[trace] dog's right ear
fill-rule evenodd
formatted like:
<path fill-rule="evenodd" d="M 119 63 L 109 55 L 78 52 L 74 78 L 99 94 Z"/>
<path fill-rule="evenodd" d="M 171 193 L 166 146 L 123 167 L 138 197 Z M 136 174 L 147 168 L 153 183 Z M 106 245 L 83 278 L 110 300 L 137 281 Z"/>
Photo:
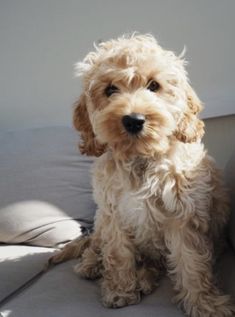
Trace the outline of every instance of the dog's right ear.
<path fill-rule="evenodd" d="M 93 131 L 92 127 L 87 110 L 86 103 L 86 98 L 84 94 L 82 94 L 79 99 L 74 105 L 73 120 L 74 127 L 80 132 L 81 136 L 81 142 L 79 145 L 80 152 L 89 156 L 98 156 L 102 155 L 105 151 L 105 145 L 102 145 L 97 142 L 95 135 Z"/>
<path fill-rule="evenodd" d="M 195 92 L 189 84 L 187 84 L 186 88 L 187 108 L 180 122 L 179 122 L 177 130 L 175 134 L 175 135 L 179 141 L 186 143 L 190 143 L 195 142 L 202 139 L 202 138 L 204 134 L 204 125 L 203 121 L 198 118 L 198 114 L 202 111 L 203 107 L 201 102 L 197 96 Z"/>

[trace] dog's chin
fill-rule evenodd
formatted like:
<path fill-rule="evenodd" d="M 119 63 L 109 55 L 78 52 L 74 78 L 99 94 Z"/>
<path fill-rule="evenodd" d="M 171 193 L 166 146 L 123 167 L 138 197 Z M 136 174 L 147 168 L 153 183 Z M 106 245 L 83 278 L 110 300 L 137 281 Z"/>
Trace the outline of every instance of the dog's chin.
<path fill-rule="evenodd" d="M 136 156 L 153 157 L 159 156 L 165 154 L 169 150 L 170 144 L 168 136 L 163 137 L 163 136 L 157 138 L 156 135 L 154 138 L 150 136 L 136 135 L 132 135 L 126 134 L 122 137 L 119 136 L 115 138 L 111 138 L 111 137 L 106 140 L 106 143 L 112 152 L 115 157 L 121 160 L 130 160 L 136 157 Z"/>

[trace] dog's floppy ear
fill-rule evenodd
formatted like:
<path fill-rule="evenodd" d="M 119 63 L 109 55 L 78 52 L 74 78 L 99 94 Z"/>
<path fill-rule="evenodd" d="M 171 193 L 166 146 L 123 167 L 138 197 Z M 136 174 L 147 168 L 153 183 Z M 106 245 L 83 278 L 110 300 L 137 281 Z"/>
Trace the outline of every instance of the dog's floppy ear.
<path fill-rule="evenodd" d="M 182 118 L 178 124 L 178 126 L 175 134 L 177 138 L 178 139 L 183 142 L 188 143 L 196 142 L 202 138 L 204 134 L 204 125 L 203 121 L 198 118 L 198 114 L 200 113 L 203 108 L 201 102 L 196 94 L 192 88 L 189 84 L 187 84 L 186 91 L 187 104 L 187 108 Z"/>
<path fill-rule="evenodd" d="M 74 127 L 80 132 L 81 136 L 81 142 L 79 145 L 80 152 L 89 156 L 99 156 L 103 154 L 105 150 L 105 145 L 102 145 L 98 143 L 95 137 L 89 117 L 87 110 L 86 103 L 86 98 L 84 94 L 82 94 L 78 100 L 74 105 L 73 120 Z"/>

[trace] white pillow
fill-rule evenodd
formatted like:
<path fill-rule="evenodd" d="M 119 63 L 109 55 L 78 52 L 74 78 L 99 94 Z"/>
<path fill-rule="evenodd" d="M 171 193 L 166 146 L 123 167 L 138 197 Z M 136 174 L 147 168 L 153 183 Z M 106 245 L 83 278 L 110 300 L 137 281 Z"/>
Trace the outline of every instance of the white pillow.
<path fill-rule="evenodd" d="M 82 234 L 81 227 L 79 223 L 71 218 L 58 208 L 48 203 L 37 201 L 28 201 L 10 205 L 0 210 L 0 241 L 9 244 L 25 244 L 49 247 L 53 247 L 58 246 L 78 237 Z"/>

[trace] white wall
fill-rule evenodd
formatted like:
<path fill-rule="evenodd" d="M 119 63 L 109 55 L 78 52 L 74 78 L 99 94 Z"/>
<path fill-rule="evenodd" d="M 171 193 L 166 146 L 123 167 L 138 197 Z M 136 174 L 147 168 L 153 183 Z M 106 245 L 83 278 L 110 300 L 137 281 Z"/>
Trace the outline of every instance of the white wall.
<path fill-rule="evenodd" d="M 160 43 L 165 47 L 180 53 L 184 45 L 188 46 L 186 57 L 190 63 L 188 67 L 191 80 L 198 93 L 207 106 L 204 116 L 225 113 L 235 113 L 235 102 L 234 83 L 235 65 L 234 61 L 235 51 L 234 31 L 235 27 L 235 0 L 229 0 L 119 0 L 79 0 L 0 0 L 0 129 L 4 130 L 38 126 L 71 124 L 71 104 L 79 93 L 80 81 L 73 78 L 73 64 L 91 50 L 93 41 L 109 39 L 123 33 L 137 30 L 141 32 L 151 32 L 158 38 Z"/>

